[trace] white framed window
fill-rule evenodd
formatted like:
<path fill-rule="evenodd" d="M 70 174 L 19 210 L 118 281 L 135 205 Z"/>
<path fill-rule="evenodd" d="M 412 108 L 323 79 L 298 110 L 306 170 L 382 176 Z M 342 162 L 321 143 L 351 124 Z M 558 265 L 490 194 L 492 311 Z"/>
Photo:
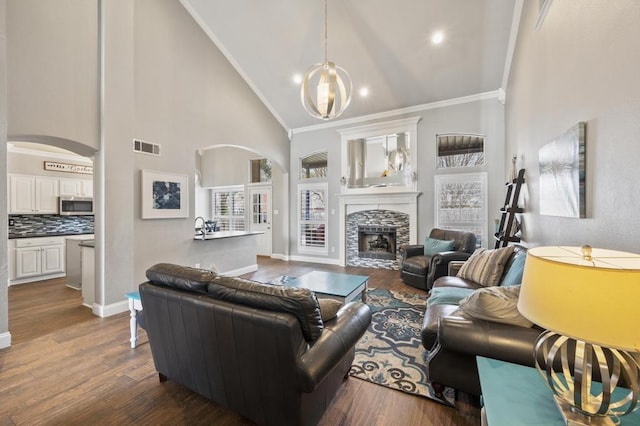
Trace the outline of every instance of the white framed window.
<path fill-rule="evenodd" d="M 272 181 L 272 164 L 271 160 L 264 158 L 256 159 L 249 160 L 249 183 L 264 183 Z"/>
<path fill-rule="evenodd" d="M 322 254 L 328 254 L 327 230 L 328 206 L 328 184 L 326 183 L 306 184 L 298 184 L 298 248 L 299 252 Z"/>
<path fill-rule="evenodd" d="M 328 169 L 328 151 L 321 151 L 312 153 L 300 158 L 300 179 L 326 178 Z"/>
<path fill-rule="evenodd" d="M 487 173 L 470 173 L 468 174 L 440 175 L 435 176 L 435 227 L 443 229 L 450 229 L 472 231 L 477 237 L 477 245 L 487 247 Z"/>
<path fill-rule="evenodd" d="M 221 231 L 242 231 L 246 230 L 245 203 L 245 189 L 242 184 L 237 186 L 212 188 L 212 217 Z"/>
<path fill-rule="evenodd" d="M 437 148 L 437 168 L 467 167 L 484 165 L 484 146 L 485 136 L 477 134 L 447 133 L 445 134 L 436 134 Z"/>

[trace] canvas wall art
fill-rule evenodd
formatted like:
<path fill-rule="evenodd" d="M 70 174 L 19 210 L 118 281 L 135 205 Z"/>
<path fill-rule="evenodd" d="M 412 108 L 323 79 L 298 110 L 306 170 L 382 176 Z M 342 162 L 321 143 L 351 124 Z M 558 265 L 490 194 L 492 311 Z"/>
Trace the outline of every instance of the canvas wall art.
<path fill-rule="evenodd" d="M 586 128 L 585 122 L 579 122 L 561 136 L 545 145 L 539 150 L 540 194 L 540 214 L 545 215 L 578 218 L 586 218 L 585 156 L 586 146 L 585 134 Z"/>
<path fill-rule="evenodd" d="M 142 191 L 142 219 L 183 218 L 188 217 L 188 179 L 187 175 L 183 175 L 143 170 L 141 171 Z"/>

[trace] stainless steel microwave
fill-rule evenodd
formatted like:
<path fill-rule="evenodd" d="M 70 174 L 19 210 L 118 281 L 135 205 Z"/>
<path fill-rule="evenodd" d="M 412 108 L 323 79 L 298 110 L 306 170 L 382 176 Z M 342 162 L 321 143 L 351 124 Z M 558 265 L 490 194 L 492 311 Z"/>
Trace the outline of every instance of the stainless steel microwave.
<path fill-rule="evenodd" d="M 59 197 L 59 215 L 94 215 L 93 206 L 93 198 L 67 196 Z"/>

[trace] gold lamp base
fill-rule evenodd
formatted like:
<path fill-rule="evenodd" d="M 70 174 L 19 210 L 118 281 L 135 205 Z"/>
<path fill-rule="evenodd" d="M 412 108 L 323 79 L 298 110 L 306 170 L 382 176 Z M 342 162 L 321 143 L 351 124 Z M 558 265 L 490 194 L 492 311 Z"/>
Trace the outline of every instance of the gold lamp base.
<path fill-rule="evenodd" d="M 554 395 L 554 399 L 563 417 L 564 421 L 567 426 L 581 426 L 585 425 L 590 426 L 616 426 L 616 424 L 609 416 L 589 416 L 575 410 L 576 409 L 560 398 Z"/>

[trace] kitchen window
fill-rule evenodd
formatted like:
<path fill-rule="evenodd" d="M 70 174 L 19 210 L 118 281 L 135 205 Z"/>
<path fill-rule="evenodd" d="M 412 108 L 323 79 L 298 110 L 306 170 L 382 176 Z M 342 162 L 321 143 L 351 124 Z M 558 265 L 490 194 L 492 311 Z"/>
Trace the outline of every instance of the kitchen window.
<path fill-rule="evenodd" d="M 243 231 L 246 229 L 245 206 L 245 189 L 243 185 L 237 186 L 212 189 L 212 217 L 221 231 Z"/>

